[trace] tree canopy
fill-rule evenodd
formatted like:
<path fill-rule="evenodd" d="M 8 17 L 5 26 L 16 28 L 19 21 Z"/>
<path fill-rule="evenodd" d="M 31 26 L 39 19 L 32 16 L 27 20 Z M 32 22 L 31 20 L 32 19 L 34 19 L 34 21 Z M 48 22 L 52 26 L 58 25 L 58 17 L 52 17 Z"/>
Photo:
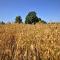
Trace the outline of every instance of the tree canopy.
<path fill-rule="evenodd" d="M 30 11 L 32 12 L 29 12 L 25 19 L 25 23 L 28 24 L 32 24 L 33 23 L 34 24 L 39 21 L 37 15 L 36 17 L 36 12 L 34 11 Z"/>
<path fill-rule="evenodd" d="M 47 23 L 43 20 L 40 19 L 42 18 L 38 18 L 36 12 L 34 11 L 32 11 L 28 13 L 25 19 L 25 23 L 28 24 L 35 24 L 40 21 L 42 22 L 40 23 Z"/>
<path fill-rule="evenodd" d="M 16 16 L 15 21 L 15 23 L 22 23 L 22 19 L 21 16 Z"/>

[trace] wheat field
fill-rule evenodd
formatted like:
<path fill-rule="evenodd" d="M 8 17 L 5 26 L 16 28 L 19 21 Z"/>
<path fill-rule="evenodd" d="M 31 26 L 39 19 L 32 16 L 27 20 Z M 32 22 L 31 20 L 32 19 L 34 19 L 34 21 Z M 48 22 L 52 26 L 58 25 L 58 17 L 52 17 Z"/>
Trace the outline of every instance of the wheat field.
<path fill-rule="evenodd" d="M 34 25 L 24 24 L 7 24 L 3 25 L 0 25 L 0 60 L 60 60 L 60 24 L 38 24 Z"/>

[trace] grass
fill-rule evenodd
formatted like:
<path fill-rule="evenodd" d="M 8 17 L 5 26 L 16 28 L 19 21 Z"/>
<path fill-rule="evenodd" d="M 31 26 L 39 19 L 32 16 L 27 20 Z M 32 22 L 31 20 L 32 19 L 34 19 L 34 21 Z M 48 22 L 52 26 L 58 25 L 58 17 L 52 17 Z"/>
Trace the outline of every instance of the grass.
<path fill-rule="evenodd" d="M 34 25 L 24 24 L 8 24 L 4 25 L 0 25 L 0 60 L 60 60 L 60 24 L 38 24 Z"/>

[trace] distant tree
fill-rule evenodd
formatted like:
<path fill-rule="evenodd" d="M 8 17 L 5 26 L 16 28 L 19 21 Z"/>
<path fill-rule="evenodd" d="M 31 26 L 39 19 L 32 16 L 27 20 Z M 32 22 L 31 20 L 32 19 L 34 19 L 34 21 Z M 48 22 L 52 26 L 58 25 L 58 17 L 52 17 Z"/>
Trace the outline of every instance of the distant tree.
<path fill-rule="evenodd" d="M 37 15 L 36 17 L 36 12 L 35 11 L 31 11 L 31 13 L 30 11 L 26 17 L 25 22 L 27 24 L 34 24 L 38 22 L 39 22 Z"/>
<path fill-rule="evenodd" d="M 32 12 L 29 12 L 25 19 L 25 23 L 28 24 L 36 24 L 37 22 L 46 23 L 43 19 L 42 21 L 41 18 L 38 18 L 35 11 L 30 11 Z"/>
<path fill-rule="evenodd" d="M 0 21 L 0 24 L 4 24 L 6 23 L 2 21 L 1 23 Z"/>
<path fill-rule="evenodd" d="M 21 16 L 16 16 L 15 21 L 15 23 L 22 23 L 22 19 Z"/>

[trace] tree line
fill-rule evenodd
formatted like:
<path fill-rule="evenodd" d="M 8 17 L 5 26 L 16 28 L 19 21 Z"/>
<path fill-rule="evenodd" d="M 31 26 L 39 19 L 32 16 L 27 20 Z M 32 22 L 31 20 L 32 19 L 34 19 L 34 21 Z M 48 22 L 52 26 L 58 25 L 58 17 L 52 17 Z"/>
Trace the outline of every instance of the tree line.
<path fill-rule="evenodd" d="M 36 24 L 37 22 L 46 23 L 48 23 L 40 18 L 39 19 L 35 11 L 32 11 L 28 13 L 25 19 L 25 24 Z M 16 16 L 14 24 L 15 23 L 20 23 L 18 24 L 23 23 L 22 20 L 21 16 Z M 4 21 L 0 22 L 0 24 L 6 24 L 3 22 Z"/>

